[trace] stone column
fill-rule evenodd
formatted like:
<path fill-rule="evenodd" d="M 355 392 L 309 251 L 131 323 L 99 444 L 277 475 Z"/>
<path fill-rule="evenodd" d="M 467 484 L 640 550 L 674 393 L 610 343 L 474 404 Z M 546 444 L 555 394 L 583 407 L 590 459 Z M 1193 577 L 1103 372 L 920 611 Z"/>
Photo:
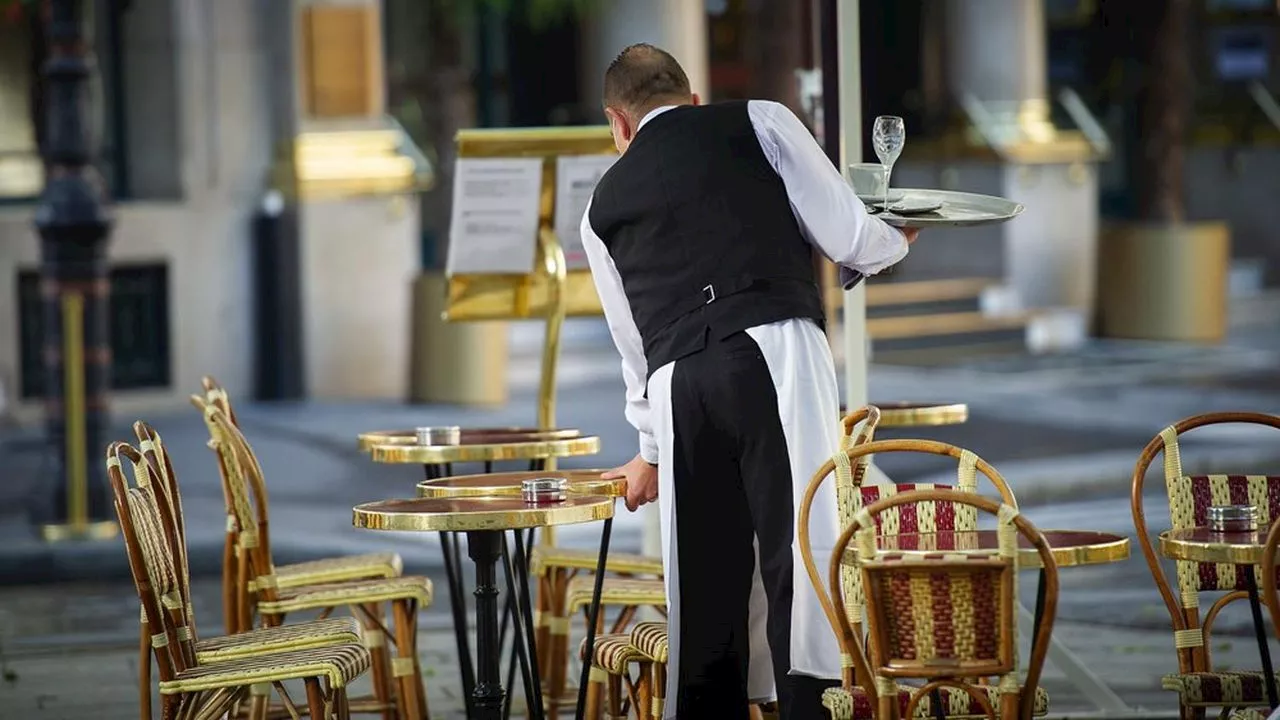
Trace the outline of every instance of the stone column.
<path fill-rule="evenodd" d="M 603 122 L 600 99 L 604 72 L 621 49 L 633 43 L 646 42 L 657 46 L 672 54 L 685 70 L 693 90 L 705 102 L 710 100 L 708 69 L 707 21 L 704 0 L 603 0 L 597 13 L 584 24 L 584 75 L 582 79 L 584 106 Z M 644 526 L 643 553 L 655 556 L 661 554 L 659 506 L 655 503 L 643 508 Z"/>
<path fill-rule="evenodd" d="M 48 482 L 33 511 L 47 540 L 84 539 L 115 534 L 104 474 L 104 456 L 111 361 L 107 313 L 110 293 L 106 249 L 112 221 L 102 179 L 93 164 L 97 149 L 92 127 L 89 83 L 95 65 L 84 30 L 84 0 L 51 0 L 47 6 L 47 29 L 50 53 L 43 70 L 48 101 L 43 150 L 47 181 L 36 212 L 35 224 L 41 239 L 41 293 L 43 300 L 44 387 L 48 440 Z"/>
<path fill-rule="evenodd" d="M 601 0 L 598 10 L 584 23 L 582 95 L 585 106 L 602 120 L 600 100 L 604 72 L 620 50 L 631 44 L 645 42 L 655 45 L 672 54 L 683 67 L 694 91 L 705 102 L 710 100 L 708 65 L 707 21 L 704 0 Z"/>
<path fill-rule="evenodd" d="M 1046 31 L 1043 0 L 947 0 L 947 69 L 953 94 L 958 101 L 968 93 L 985 103 L 1007 103 L 1016 108 L 1023 122 L 1035 125 L 1045 121 L 1047 112 Z"/>

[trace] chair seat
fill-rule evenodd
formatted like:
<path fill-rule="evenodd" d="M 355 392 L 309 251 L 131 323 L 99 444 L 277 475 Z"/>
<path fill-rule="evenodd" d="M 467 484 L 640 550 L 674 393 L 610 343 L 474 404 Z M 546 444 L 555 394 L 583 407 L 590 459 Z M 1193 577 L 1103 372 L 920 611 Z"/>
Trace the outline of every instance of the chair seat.
<path fill-rule="evenodd" d="M 1267 720 L 1270 714 L 1268 711 L 1251 708 L 1234 710 L 1229 716 L 1229 720 Z"/>
<path fill-rule="evenodd" d="M 370 579 L 313 586 L 282 592 L 276 601 L 259 601 L 258 610 L 264 614 L 279 614 L 303 610 L 360 604 L 378 603 L 399 600 L 416 600 L 421 608 L 431 604 L 433 591 L 430 579 L 416 575 L 394 578 Z"/>
<path fill-rule="evenodd" d="M 631 634 L 625 633 L 599 635 L 595 639 L 594 657 L 592 663 L 593 667 L 599 668 L 610 674 L 619 675 L 626 673 L 628 665 L 634 662 L 649 662 L 651 658 L 631 644 Z M 578 655 L 580 659 L 585 659 L 586 642 L 585 638 L 580 644 Z"/>
<path fill-rule="evenodd" d="M 403 571 L 402 557 L 395 553 L 376 553 L 370 554 L 335 557 L 275 567 L 276 587 L 283 589 L 364 579 L 399 577 Z"/>
<path fill-rule="evenodd" d="M 354 617 L 340 617 L 317 621 L 263 628 L 240 634 L 208 638 L 195 643 L 198 663 L 216 663 L 265 654 L 360 643 L 362 638 L 362 629 Z"/>
<path fill-rule="evenodd" d="M 160 682 L 159 689 L 161 694 L 168 695 L 217 689 L 242 687 L 254 684 L 311 678 L 324 678 L 335 688 L 346 686 L 369 668 L 371 659 L 368 650 L 361 645 L 352 644 L 287 652 L 199 666 L 180 673 L 173 680 Z"/>
<path fill-rule="evenodd" d="M 1161 682 L 1163 688 L 1179 693 L 1182 704 L 1196 706 L 1253 705 L 1266 707 L 1267 703 L 1263 672 L 1259 671 L 1223 671 L 1219 672 L 1202 672 L 1165 675 Z M 1280 674 L 1276 675 L 1280 683 Z"/>
<path fill-rule="evenodd" d="M 666 622 L 651 622 L 638 623 L 630 632 L 630 641 L 635 648 L 657 663 L 667 663 L 669 654 L 668 627 Z"/>
<path fill-rule="evenodd" d="M 666 603 L 665 585 L 662 579 L 646 579 L 611 577 L 605 577 L 602 584 L 601 597 L 601 605 L 641 606 L 650 606 L 665 607 Z M 572 579 L 568 584 L 565 603 L 566 615 L 571 616 L 581 609 L 590 606 L 594 591 L 595 575 L 584 575 Z"/>
<path fill-rule="evenodd" d="M 529 562 L 531 575 L 540 576 L 551 568 L 568 568 L 594 571 L 598 565 L 599 550 L 536 546 L 531 554 Z M 606 570 L 615 573 L 662 576 L 663 566 L 660 558 L 635 554 L 610 552 L 606 560 Z"/>
<path fill-rule="evenodd" d="M 874 716 L 869 698 L 861 688 L 854 687 L 852 694 L 842 688 L 832 688 L 824 692 L 823 704 L 831 713 L 832 720 L 871 720 Z M 988 716 L 979 703 L 963 690 L 944 686 L 939 691 L 946 706 L 946 717 L 955 720 L 986 720 Z M 912 720 L 931 720 L 934 716 L 932 706 L 932 692 L 917 703 Z M 1043 716 L 1048 714 L 1049 698 L 1044 688 L 1037 688 L 1033 702 L 1033 716 Z M 914 689 L 900 686 L 898 697 L 900 715 L 904 715 Z M 999 691 L 996 686 L 978 686 L 985 692 L 994 709 L 999 713 Z"/>

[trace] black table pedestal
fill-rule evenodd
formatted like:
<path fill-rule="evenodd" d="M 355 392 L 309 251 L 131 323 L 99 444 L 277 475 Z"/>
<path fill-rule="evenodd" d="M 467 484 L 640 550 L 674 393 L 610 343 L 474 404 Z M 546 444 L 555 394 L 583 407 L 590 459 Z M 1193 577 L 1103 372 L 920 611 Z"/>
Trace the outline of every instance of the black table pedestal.
<path fill-rule="evenodd" d="M 496 566 L 502 555 L 502 533 L 494 531 L 467 532 L 468 554 L 475 565 L 476 583 L 474 594 L 476 599 L 477 629 L 476 683 L 472 695 L 472 711 L 478 720 L 502 720 L 504 694 L 500 674 L 500 659 L 501 649 L 498 628 L 498 594 Z"/>

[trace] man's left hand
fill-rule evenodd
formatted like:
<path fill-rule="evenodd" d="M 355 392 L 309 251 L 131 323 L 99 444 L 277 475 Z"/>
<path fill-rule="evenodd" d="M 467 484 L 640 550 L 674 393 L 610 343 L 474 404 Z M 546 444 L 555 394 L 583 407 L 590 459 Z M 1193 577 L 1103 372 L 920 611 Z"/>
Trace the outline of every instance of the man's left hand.
<path fill-rule="evenodd" d="M 643 505 L 656 500 L 658 496 L 658 475 L 657 466 L 650 464 L 642 456 L 638 455 L 624 465 L 605 472 L 602 476 L 603 479 L 612 479 L 625 478 L 627 482 L 626 505 L 627 509 L 633 512 Z"/>

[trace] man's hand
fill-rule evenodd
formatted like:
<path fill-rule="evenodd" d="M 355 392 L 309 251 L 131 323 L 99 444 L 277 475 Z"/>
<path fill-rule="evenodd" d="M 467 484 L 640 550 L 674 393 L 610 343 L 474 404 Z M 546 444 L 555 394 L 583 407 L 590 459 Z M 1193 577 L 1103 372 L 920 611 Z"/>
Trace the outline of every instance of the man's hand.
<path fill-rule="evenodd" d="M 643 457 L 638 455 L 623 466 L 612 469 L 602 474 L 603 479 L 612 479 L 625 478 L 627 482 L 626 505 L 627 509 L 633 512 L 643 505 L 656 500 L 658 496 L 658 474 L 657 467 L 645 461 Z"/>
<path fill-rule="evenodd" d="M 919 234 L 919 228 L 899 228 L 905 237 L 908 244 L 909 245 L 915 242 Z"/>

